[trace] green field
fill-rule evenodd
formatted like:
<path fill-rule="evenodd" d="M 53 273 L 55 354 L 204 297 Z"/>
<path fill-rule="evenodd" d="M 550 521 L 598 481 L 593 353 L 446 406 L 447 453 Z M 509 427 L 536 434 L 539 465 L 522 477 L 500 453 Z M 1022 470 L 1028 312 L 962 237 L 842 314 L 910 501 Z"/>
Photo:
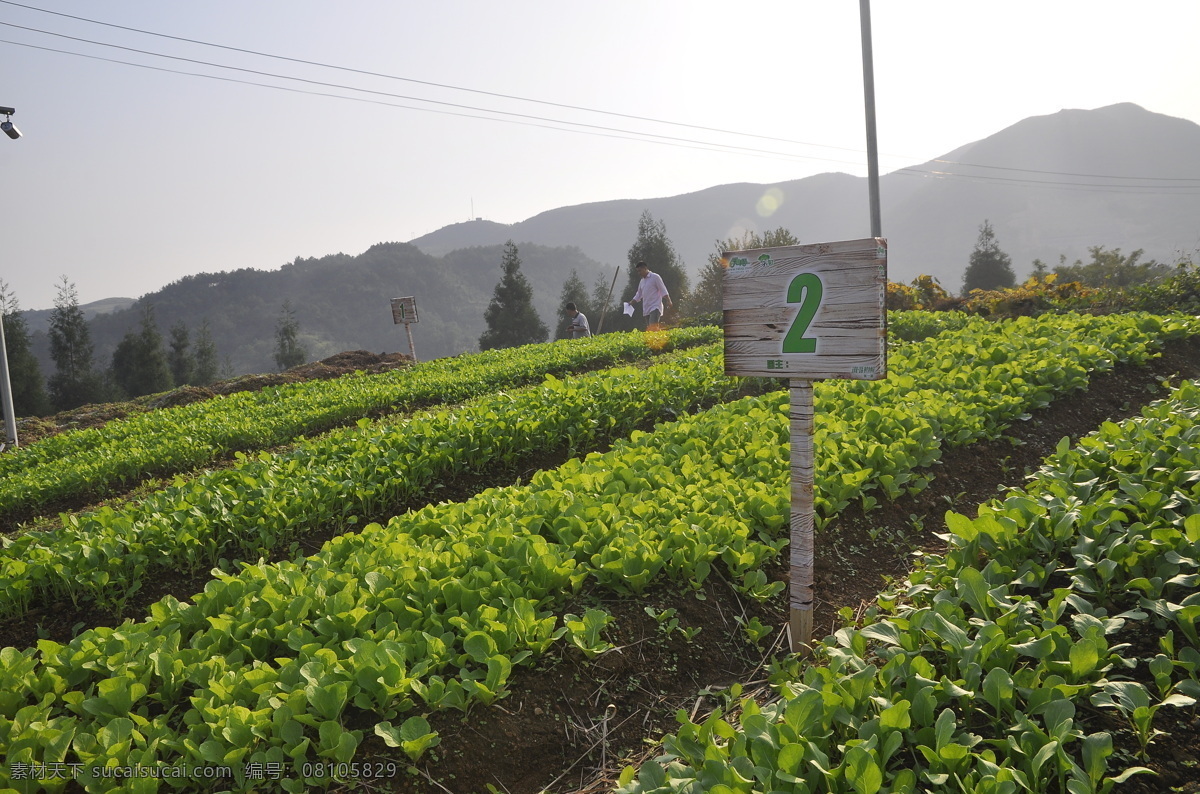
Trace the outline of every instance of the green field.
<path fill-rule="evenodd" d="M 638 603 L 652 592 L 698 593 L 719 580 L 737 600 L 778 606 L 784 584 L 769 573 L 785 561 L 789 512 L 787 394 L 773 382 L 726 378 L 712 329 L 652 338 L 635 333 L 465 357 L 399 372 L 292 386 L 245 403 L 224 398 L 40 442 L 1 462 L 0 504 L 12 515 L 35 515 L 58 500 L 124 494 L 129 484 L 172 473 L 169 486 L 6 536 L 0 555 L 0 613 L 17 622 L 56 608 L 125 611 L 131 619 L 0 652 L 0 741 L 6 758 L 0 785 L 18 791 L 105 790 L 304 790 L 352 783 L 356 763 L 392 763 L 404 782 L 421 770 L 437 779 L 438 715 L 503 708 L 524 674 L 570 654 L 599 665 L 619 627 L 604 600 Z M 1200 532 L 1197 388 L 1187 383 L 1137 421 L 1105 425 L 1074 449 L 1065 443 L 1034 480 L 971 516 L 947 514 L 948 550 L 881 594 L 872 610 L 823 641 L 809 663 L 782 655 L 771 662 L 773 695 L 754 701 L 732 686 L 726 710 L 694 723 L 686 713 L 653 760 L 628 766 L 615 788 L 646 792 L 1106 791 L 1138 771 L 1122 741 L 1142 755 L 1170 740 L 1154 735 L 1153 715 L 1194 708 L 1197 692 Z M 1086 392 L 1091 379 L 1115 367 L 1145 365 L 1167 341 L 1197 335 L 1200 323 L 1188 317 L 1062 315 L 995 323 L 959 315 L 895 315 L 886 381 L 820 381 L 814 391 L 818 544 L 848 508 L 870 513 L 928 486 L 945 451 L 999 438 L 1037 409 Z M 148 582 L 214 572 L 194 598 L 176 593 L 135 612 L 128 599 Z M 438 487 L 548 461 L 555 463 L 462 500 L 438 501 Z M 300 554 L 297 539 L 320 530 L 332 537 L 317 554 Z M 221 787 L 177 772 L 200 767 L 230 771 Z M 1112 729 L 1085 726 L 1084 712 L 1111 715 Z M 158 770 L 141 779 L 117 781 L 114 769 Z M 753 648 L 760 628 L 744 622 L 745 645 Z M 689 630 L 655 612 L 665 632 Z M 67 476 L 89 456 L 97 465 Z"/>

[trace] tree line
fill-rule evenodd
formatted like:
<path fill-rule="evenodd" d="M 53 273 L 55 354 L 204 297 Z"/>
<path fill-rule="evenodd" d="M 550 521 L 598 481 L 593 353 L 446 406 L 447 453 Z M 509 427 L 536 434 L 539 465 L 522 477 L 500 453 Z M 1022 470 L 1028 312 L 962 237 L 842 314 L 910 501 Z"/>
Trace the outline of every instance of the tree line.
<path fill-rule="evenodd" d="M 562 285 L 555 321 L 554 339 L 567 337 L 566 308 L 571 305 L 587 318 L 592 333 L 627 331 L 636 327 L 636 320 L 625 315 L 618 307 L 636 291 L 639 278 L 633 267 L 639 262 L 646 262 L 652 272 L 658 273 L 676 302 L 688 294 L 689 281 L 682 261 L 667 235 L 665 221 L 656 221 L 646 210 L 639 219 L 635 240 L 628 253 L 627 281 L 621 292 L 616 291 L 617 271 L 611 279 L 604 273 L 599 274 L 590 291 L 574 268 Z M 502 274 L 484 314 L 486 328 L 478 341 L 481 350 L 548 341 L 551 332 L 532 306 L 533 287 L 520 270 L 520 259 L 517 247 L 510 239 L 504 247 L 501 264 Z"/>
<path fill-rule="evenodd" d="M 1010 258 L 1000 247 L 995 230 L 985 219 L 964 273 L 961 292 L 954 296 L 930 275 L 920 275 L 908 285 L 892 282 L 888 283 L 887 308 L 897 310 L 923 309 L 937 311 L 956 310 L 996 318 L 1074 311 L 1093 313 L 1144 311 L 1152 313 L 1200 312 L 1200 270 L 1185 251 L 1173 265 L 1143 259 L 1142 248 L 1127 254 L 1100 246 L 1088 247 L 1089 259 L 1068 263 L 1066 255 L 1059 256 L 1059 264 L 1052 268 L 1039 258 L 1034 260 L 1027 280 L 1018 283 Z"/>
<path fill-rule="evenodd" d="M 6 283 L 0 280 L 0 317 L 3 321 L 15 415 L 20 416 L 40 416 L 85 405 L 131 399 L 184 386 L 207 387 L 229 372 L 221 367 L 207 320 L 202 321 L 194 333 L 184 322 L 173 323 L 166 338 L 159 329 L 152 302 L 142 302 L 139 326 L 121 338 L 107 367 L 98 367 L 88 322 L 79 304 L 76 286 L 63 275 L 50 316 L 48 336 L 55 371 L 45 378 L 31 345 L 31 335 L 17 299 Z M 305 363 L 308 354 L 299 340 L 298 324 L 289 302 L 284 302 L 276 328 L 276 362 L 281 370 Z"/>
<path fill-rule="evenodd" d="M 1034 259 L 1030 276 L 1042 279 L 1052 274 L 1058 282 L 1076 282 L 1085 287 L 1099 288 L 1104 287 L 1124 289 L 1161 281 L 1172 275 L 1176 268 L 1153 260 L 1141 261 L 1144 251 L 1140 249 L 1124 256 L 1119 249 L 1105 250 L 1104 246 L 1093 246 L 1088 249 L 1091 259 L 1086 262 L 1079 259 L 1068 265 L 1066 255 L 1060 255 L 1059 264 L 1052 269 L 1040 259 Z M 965 299 L 975 290 L 989 291 L 1016 288 L 1017 282 L 1010 256 L 1001 249 L 994 230 L 986 219 L 980 227 L 978 239 L 965 268 L 961 294 Z"/>

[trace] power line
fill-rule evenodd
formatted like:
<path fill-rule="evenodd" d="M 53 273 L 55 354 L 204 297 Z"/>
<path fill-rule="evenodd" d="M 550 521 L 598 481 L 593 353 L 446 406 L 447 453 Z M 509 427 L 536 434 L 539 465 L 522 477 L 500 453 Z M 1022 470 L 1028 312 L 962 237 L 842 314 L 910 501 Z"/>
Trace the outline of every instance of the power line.
<path fill-rule="evenodd" d="M 655 118 L 604 110 L 566 103 L 562 103 L 429 81 L 271 53 L 137 28 L 51 10 L 9 0 L 0 0 L 3 4 L 120 30 L 261 57 L 375 77 L 511 100 L 622 118 L 783 143 L 861 153 L 861 149 L 814 143 Z M 939 164 L 1047 175 L 1120 180 L 1197 182 L 1200 178 L 1143 177 L 1102 174 L 1093 174 L 989 165 L 941 159 L 928 161 Z M 804 157 L 813 160 L 858 165 L 862 163 L 814 157 Z M 534 116 L 534 119 L 559 123 L 573 123 Z M 328 86 L 360 91 L 367 90 L 321 83 Z M 200 61 L 192 61 L 222 68 L 236 68 Z M 432 102 L 436 101 L 397 96 L 404 99 Z M 896 155 L 887 155 L 904 159 L 917 159 Z M 146 53 L 163 57 L 177 57 L 151 53 Z M 119 46 L 95 42 L 88 42 L 109 46 Z M 505 112 L 483 109 L 483 112 Z M 285 76 L 281 79 L 302 79 Z M 465 106 L 474 110 L 481 109 Z"/>
<path fill-rule="evenodd" d="M 555 124 L 577 124 L 554 119 L 517 115 L 520 119 L 508 119 L 449 110 L 406 105 L 375 99 L 277 85 L 210 74 L 173 69 L 21 42 L 0 39 L 1 43 L 167 73 L 196 77 L 295 93 L 480 120 L 501 122 L 567 132 L 716 152 L 737 149 L 739 154 L 777 159 L 822 159 L 787 153 L 728 146 L 723 144 L 662 136 L 590 125 L 579 125 L 592 129 L 573 129 Z M 890 173 L 940 179 L 952 178 L 976 181 L 1006 182 L 1026 187 L 1044 187 L 1056 189 L 1084 189 L 1092 192 L 1155 193 L 1164 188 L 1187 190 L 1200 185 L 1113 185 L 1018 179 L 990 176 L 961 174 L 945 171 L 929 171 L 916 168 L 902 168 Z M 501 113 L 505 112 L 467 107 L 485 113 Z M 205 65 L 236 69 L 200 61 Z M 1033 171 L 1033 169 L 1011 169 L 1021 171 Z M 105 45 L 125 49 L 117 45 Z"/>
<path fill-rule="evenodd" d="M 1117 175 L 1065 172 L 1004 166 L 986 165 L 939 159 L 933 159 L 930 163 L 965 166 L 975 168 L 991 169 L 1062 176 L 1104 179 L 1119 179 L 1145 181 L 1177 181 L 1200 182 L 1200 177 L 1188 178 L 1121 176 Z"/>
<path fill-rule="evenodd" d="M 49 10 L 7 0 L 0 0 L 5 4 L 121 30 L 261 57 L 387 79 L 517 101 L 525 102 L 622 118 L 783 143 L 861 153 L 860 149 L 799 141 L 791 139 L 768 136 L 636 115 L 489 91 L 407 77 L 269 53 L 151 31 Z"/>
<path fill-rule="evenodd" d="M 1043 187 L 1055 189 L 1081 190 L 1087 192 L 1132 193 L 1170 195 L 1200 195 L 1200 183 L 1189 185 L 1157 185 L 1113 184 L 1024 179 L 983 175 L 960 174 L 954 172 L 921 170 L 916 168 L 902 168 L 890 173 L 903 175 L 939 179 L 949 178 L 988 183 L 1006 183 L 1024 187 Z"/>
<path fill-rule="evenodd" d="M 178 61 L 278 79 L 287 80 L 334 89 L 353 91 L 409 101 L 422 102 L 464 110 L 496 114 L 534 121 L 566 125 L 612 133 L 652 138 L 692 145 L 698 145 L 714 149 L 826 162 L 857 164 L 844 161 L 755 148 L 646 132 L 627 130 L 599 125 L 481 107 L 369 89 L 344 84 L 332 83 L 242 67 L 232 66 L 202 60 L 167 54 L 120 45 L 0 21 L 0 25 L 84 43 Z M 41 48 L 58 52 L 85 57 L 92 57 L 84 54 L 50 48 Z M 133 66 L 144 66 L 131 62 L 119 62 Z M 5 42 L 20 45 L 21 42 Z"/>
<path fill-rule="evenodd" d="M 788 160 L 807 160 L 854 165 L 862 163 L 625 129 L 423 98 L 229 65 L 104 42 L 0 21 L 5 26 L 79 42 L 161 58 L 345 91 L 351 91 L 413 102 L 421 102 L 475 113 L 442 110 L 301 89 L 166 68 L 7 40 L 3 43 L 152 70 L 319 96 L 482 120 L 503 121 L 548 129 L 583 133 L 626 140 L 635 140 L 707 151 L 726 152 Z M 114 28 L 175 40 L 298 63 L 508 99 L 726 134 L 810 146 L 822 145 L 612 112 L 424 81 L 266 53 L 148 31 L 43 9 L 7 0 L 2 3 Z M 914 167 L 902 168 L 892 172 L 944 179 L 948 177 L 1057 188 L 1111 189 L 1116 192 L 1146 192 L 1200 188 L 1200 178 L 1138 177 L 1054 171 L 978 164 L 936 159 L 929 163 L 1056 176 L 1153 182 L 1188 182 L 1197 184 L 1175 185 L 1122 185 L 1022 179 L 924 170 Z M 496 114 L 481 117 L 473 113 Z"/>
<path fill-rule="evenodd" d="M 172 74 L 196 77 L 293 93 L 322 97 L 479 120 L 499 122 L 572 133 L 588 135 L 721 153 L 727 153 L 730 147 L 720 144 L 683 139 L 663 140 L 637 136 L 646 134 L 620 130 L 604 132 L 604 128 L 590 129 L 573 129 L 552 124 L 573 124 L 552 119 L 546 119 L 547 123 L 538 123 L 534 121 L 502 118 L 454 111 L 400 104 L 381 100 L 277 85 L 210 74 L 173 69 L 21 42 L 0 39 L 1 43 Z M 761 150 L 746 149 L 737 153 L 744 156 L 765 157 L 772 159 L 814 159 L 807 156 Z M 481 112 L 501 112 L 482 109 Z"/>

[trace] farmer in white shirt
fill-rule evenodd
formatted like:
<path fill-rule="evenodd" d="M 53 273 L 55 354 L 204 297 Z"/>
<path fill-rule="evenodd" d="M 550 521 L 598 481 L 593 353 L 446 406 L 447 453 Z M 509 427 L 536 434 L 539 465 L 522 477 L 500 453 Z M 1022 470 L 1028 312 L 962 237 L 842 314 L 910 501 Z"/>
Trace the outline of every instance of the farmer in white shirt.
<path fill-rule="evenodd" d="M 660 324 L 663 312 L 664 301 L 667 307 L 674 306 L 662 278 L 658 274 L 651 271 L 645 262 L 638 262 L 635 267 L 641 279 L 634 295 L 631 299 L 631 303 L 642 302 L 642 313 L 647 321 L 647 328 L 652 329 Z"/>

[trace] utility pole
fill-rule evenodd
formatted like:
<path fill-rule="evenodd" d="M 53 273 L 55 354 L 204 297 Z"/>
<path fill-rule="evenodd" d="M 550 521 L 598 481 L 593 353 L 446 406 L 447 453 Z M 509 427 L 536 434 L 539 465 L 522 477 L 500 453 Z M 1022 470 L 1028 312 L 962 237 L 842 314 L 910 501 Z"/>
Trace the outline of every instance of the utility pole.
<path fill-rule="evenodd" d="M 0 408 L 3 412 L 5 421 L 5 443 L 0 445 L 0 452 L 10 446 L 14 448 L 19 446 L 6 347 L 3 325 L 3 312 L 4 306 L 0 306 Z M 15 140 L 20 137 L 20 133 L 11 122 L 11 116 L 16 110 L 10 107 L 0 107 L 0 114 L 6 115 L 6 120 L 0 124 L 0 129 L 9 137 Z"/>
<path fill-rule="evenodd" d="M 14 448 L 19 446 L 9 370 L 4 332 L 3 313 L 0 308 L 0 408 L 3 412 L 5 421 L 6 442 L 0 446 L 0 451 L 10 446 Z"/>
<path fill-rule="evenodd" d="M 870 0 L 860 0 L 860 17 L 866 126 L 869 194 L 871 225 L 871 237 L 882 237 L 879 186 L 879 173 L 876 130 L 871 23 L 870 18 Z"/>

